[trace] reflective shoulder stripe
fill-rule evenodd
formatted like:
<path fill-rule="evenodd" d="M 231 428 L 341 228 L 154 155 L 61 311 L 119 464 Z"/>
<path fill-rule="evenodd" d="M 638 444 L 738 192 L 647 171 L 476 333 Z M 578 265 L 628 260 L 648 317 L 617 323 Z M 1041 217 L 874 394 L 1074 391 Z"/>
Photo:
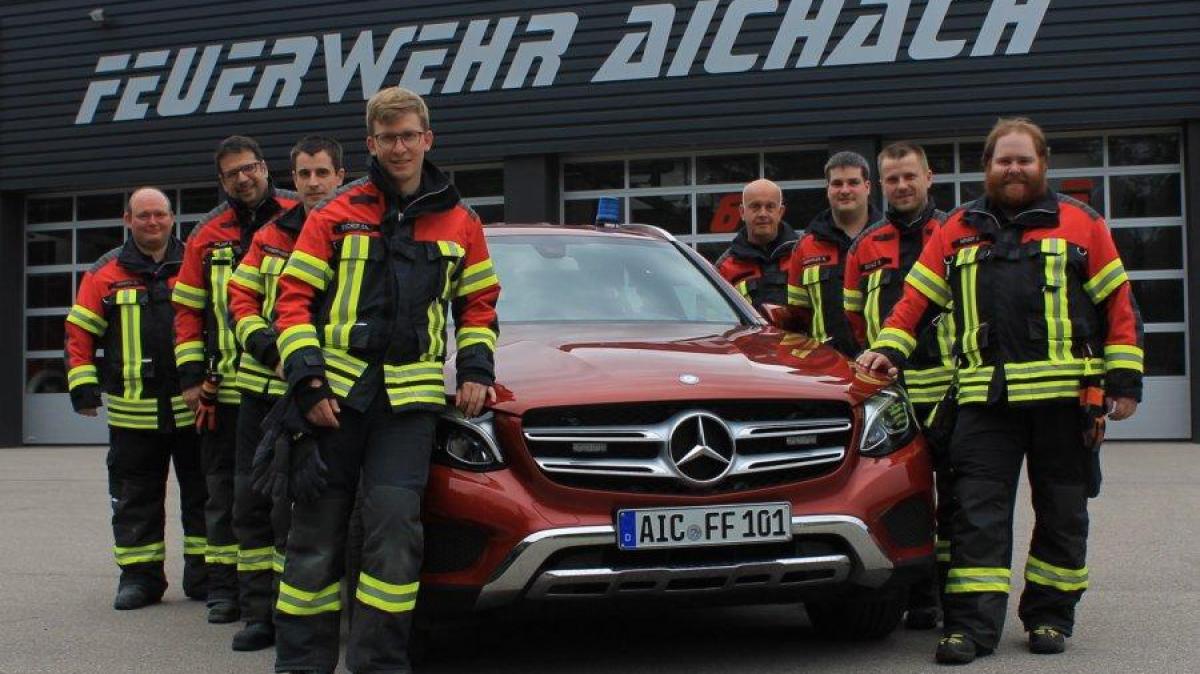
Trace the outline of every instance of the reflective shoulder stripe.
<path fill-rule="evenodd" d="M 1122 284 L 1128 280 L 1127 275 L 1120 258 L 1115 258 L 1098 272 L 1090 279 L 1083 284 L 1084 289 L 1094 303 L 1098 304 L 1102 302 Z"/>
<path fill-rule="evenodd" d="M 108 325 L 107 321 L 101 316 L 81 305 L 76 304 L 71 307 L 66 320 L 71 323 L 97 336 L 102 336 L 107 329 Z"/>
<path fill-rule="evenodd" d="M 207 294 L 204 289 L 194 287 L 177 281 L 172 292 L 172 302 L 193 308 L 193 309 L 202 310 L 207 299 Z"/>

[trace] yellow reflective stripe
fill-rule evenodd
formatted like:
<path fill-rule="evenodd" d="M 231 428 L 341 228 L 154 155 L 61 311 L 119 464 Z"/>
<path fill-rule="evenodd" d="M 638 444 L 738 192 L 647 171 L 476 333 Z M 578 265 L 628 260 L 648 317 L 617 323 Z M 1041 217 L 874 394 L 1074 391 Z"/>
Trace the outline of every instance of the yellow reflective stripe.
<path fill-rule="evenodd" d="M 445 405 L 444 386 L 410 386 L 400 390 L 388 390 L 389 402 L 393 408 L 406 405 L 422 403 L 436 405 Z"/>
<path fill-rule="evenodd" d="M 1089 571 L 1086 566 L 1080 569 L 1070 569 L 1049 564 L 1031 555 L 1027 559 L 1025 571 L 1025 579 L 1031 582 L 1069 592 L 1087 589 L 1089 584 Z"/>
<path fill-rule="evenodd" d="M 1044 257 L 1044 316 L 1047 328 L 1047 338 L 1048 358 L 1053 361 L 1065 361 L 1071 358 L 1072 325 L 1068 311 L 1067 280 L 1066 276 L 1067 254 L 1067 242 L 1062 239 L 1043 239 L 1039 245 Z"/>
<path fill-rule="evenodd" d="M 336 367 L 351 377 L 356 378 L 360 377 L 366 369 L 368 365 L 365 361 L 351 355 L 343 350 L 327 347 L 322 350 L 328 367 Z M 385 364 L 385 367 L 392 367 Z"/>
<path fill-rule="evenodd" d="M 459 329 L 456 336 L 457 349 L 461 350 L 474 344 L 484 344 L 488 350 L 494 352 L 496 347 L 497 336 L 496 332 L 489 328 L 485 327 L 465 327 Z"/>
<path fill-rule="evenodd" d="M 463 257 L 465 254 L 465 249 L 455 241 L 438 240 L 437 244 L 441 252 L 445 256 L 459 258 Z"/>
<path fill-rule="evenodd" d="M 789 284 L 787 288 L 787 298 L 788 304 L 807 308 L 811 308 L 811 303 L 807 289 L 803 287 Z"/>
<path fill-rule="evenodd" d="M 76 304 L 71 307 L 66 320 L 70 323 L 74 324 L 90 333 L 101 337 L 107 329 L 108 323 L 104 318 L 81 305 Z"/>
<path fill-rule="evenodd" d="M 954 316 L 951 311 L 943 313 L 937 323 L 936 336 L 938 345 L 939 355 L 944 366 L 951 368 L 955 367 L 953 352 L 953 348 L 955 340 L 955 325 Z"/>
<path fill-rule="evenodd" d="M 1099 271 L 1093 277 L 1083 284 L 1083 288 L 1087 293 L 1094 303 L 1098 304 L 1102 302 L 1122 284 L 1128 280 L 1121 258 L 1115 258 Z"/>
<path fill-rule="evenodd" d="M 218 391 L 218 402 L 223 404 L 232 405 L 239 405 L 241 402 L 241 393 L 236 387 L 236 372 L 233 377 L 228 377 L 222 382 Z"/>
<path fill-rule="evenodd" d="M 261 295 L 264 290 L 261 274 L 258 269 L 251 265 L 246 263 L 242 263 L 237 266 L 230 281 L 249 290 L 251 290 Z"/>
<path fill-rule="evenodd" d="M 877 336 L 882 327 L 883 318 L 880 314 L 881 284 L 886 269 L 880 269 L 871 273 L 868 277 L 868 289 L 864 306 L 864 317 L 866 324 L 867 342 L 871 343 Z"/>
<path fill-rule="evenodd" d="M 138 303 L 137 290 L 126 289 L 116 292 L 116 303 L 120 309 L 121 330 L 120 339 L 121 343 L 122 377 L 126 396 L 135 398 L 141 396 L 144 387 L 141 375 L 142 360 L 141 317 L 141 308 Z"/>
<path fill-rule="evenodd" d="M 334 348 L 348 349 L 350 345 L 350 334 L 356 320 L 362 284 L 365 274 L 370 242 L 370 238 L 363 235 L 350 235 L 343 239 L 338 263 L 337 284 L 333 300 L 330 306 L 328 321 L 324 328 L 324 339 L 326 344 Z"/>
<path fill-rule="evenodd" d="M 90 384 L 98 384 L 98 372 L 95 364 L 85 364 L 71 368 L 68 372 L 68 387 L 70 391 L 80 386 Z"/>
<path fill-rule="evenodd" d="M 413 381 L 435 379 L 441 382 L 443 371 L 443 364 L 439 362 L 420 362 L 411 364 L 399 365 L 384 364 L 384 374 L 386 383 L 401 383 Z"/>
<path fill-rule="evenodd" d="M 737 283 L 734 287 L 737 292 L 742 296 L 748 300 L 751 300 L 747 281 L 744 280 Z"/>
<path fill-rule="evenodd" d="M 320 291 L 324 291 L 329 281 L 333 276 L 332 270 L 326 262 L 301 250 L 293 250 L 281 274 L 291 276 L 300 280 Z"/>
<path fill-rule="evenodd" d="M 411 611 L 415 606 L 420 583 L 416 582 L 401 585 L 388 583 L 374 578 L 365 572 L 360 572 L 358 585 L 356 591 L 356 600 L 386 612 L 396 613 Z"/>
<path fill-rule="evenodd" d="M 175 356 L 177 365 L 181 366 L 191 362 L 204 362 L 204 347 L 202 341 L 189 341 L 175 345 Z"/>
<path fill-rule="evenodd" d="M 810 334 L 813 338 L 819 341 L 824 341 L 828 338 L 823 313 L 823 290 L 820 285 L 820 276 L 821 268 L 819 264 L 804 268 L 802 275 L 802 282 L 806 288 L 812 311 L 812 316 Z"/>
<path fill-rule="evenodd" d="M 341 610 L 340 594 L 341 588 L 340 580 L 316 592 L 303 591 L 282 581 L 279 584 L 279 592 L 276 605 L 276 609 L 284 613 L 300 616 L 313 615 L 325 612 L 335 612 Z"/>
<path fill-rule="evenodd" d="M 273 316 L 278 294 L 278 284 L 280 275 L 286 262 L 284 258 L 269 256 L 264 258 L 262 263 L 264 292 L 261 308 L 261 315 L 269 320 Z"/>
<path fill-rule="evenodd" d="M 268 570 L 272 569 L 272 558 L 274 551 L 274 547 L 263 547 L 247 550 L 243 549 L 239 549 L 237 555 L 237 571 L 242 572 Z"/>
<path fill-rule="evenodd" d="M 1061 380 L 1067 377 L 1081 377 L 1091 373 L 1099 373 L 1103 371 L 1103 362 L 1097 358 L 1085 359 L 1070 357 L 1065 360 L 1050 360 L 1009 363 L 1004 364 L 1006 379 L 1010 381 L 1017 381 L 1049 377 Z"/>
<path fill-rule="evenodd" d="M 278 548 L 274 548 L 272 558 L 272 569 L 275 573 L 280 574 L 284 572 L 286 556 L 285 551 L 283 551 Z"/>
<path fill-rule="evenodd" d="M 183 545 L 185 555 L 201 555 L 205 553 L 207 545 L 207 541 L 205 537 L 201 536 L 184 536 Z"/>
<path fill-rule="evenodd" d="M 1010 592 L 1011 571 L 1007 568 L 995 567 L 972 567 L 970 568 L 953 568 L 948 571 L 945 588 L 946 594 L 985 592 Z"/>
<path fill-rule="evenodd" d="M 907 386 L 939 383 L 951 381 L 954 374 L 953 368 L 941 367 L 935 367 L 931 368 L 904 370 L 904 379 Z"/>
<path fill-rule="evenodd" d="M 987 402 L 990 384 L 996 369 L 992 366 L 973 368 L 964 368 L 958 372 L 958 381 L 959 385 L 958 400 L 961 403 Z"/>
<path fill-rule="evenodd" d="M 916 347 L 917 342 L 915 337 L 909 333 L 901 329 L 893 327 L 887 327 L 881 330 L 876 340 L 871 342 L 871 348 L 890 347 L 895 349 L 905 356 L 908 356 Z"/>
<path fill-rule="evenodd" d="M 861 313 L 864 305 L 863 300 L 863 293 L 857 289 L 847 288 L 843 288 L 843 307 L 846 312 Z"/>
<path fill-rule="evenodd" d="M 1045 381 L 1018 383 L 1009 383 L 1007 389 L 1007 397 L 1010 402 L 1021 402 L 1065 398 L 1074 398 L 1078 396 L 1080 385 L 1078 379 Z"/>
<path fill-rule="evenodd" d="M 952 301 L 952 291 L 946 280 L 918 261 L 913 266 L 906 278 L 906 282 L 917 290 L 931 301 L 943 308 L 947 307 Z"/>
<path fill-rule="evenodd" d="M 494 272 L 493 264 L 490 258 L 467 267 L 463 272 L 458 281 L 457 287 L 454 293 L 456 297 L 461 297 L 494 285 L 498 285 L 499 281 Z"/>
<path fill-rule="evenodd" d="M 1140 346 L 1113 344 L 1104 346 L 1104 357 L 1106 369 L 1130 369 L 1140 372 L 1144 372 L 1144 352 Z"/>
<path fill-rule="evenodd" d="M 181 282 L 176 282 L 172 292 L 171 301 L 197 310 L 203 310 L 207 299 L 207 294 L 204 289 L 194 287 Z"/>
<path fill-rule="evenodd" d="M 209 564 L 235 565 L 237 562 L 238 548 L 237 544 L 220 546 L 209 543 L 206 548 L 205 555 L 205 561 Z"/>
<path fill-rule="evenodd" d="M 156 399 L 133 398 L 131 397 L 108 394 L 108 404 L 109 408 L 114 410 L 131 413 L 153 414 L 157 412 L 158 407 L 158 403 Z"/>
<path fill-rule="evenodd" d="M 233 252 L 232 248 L 218 248 L 213 251 L 210 267 L 210 286 L 212 290 L 212 314 L 215 324 L 216 339 L 219 356 L 216 367 L 217 371 L 223 375 L 229 375 L 235 372 L 236 360 L 238 351 L 234 335 L 229 325 L 228 300 L 227 286 L 232 275 Z M 217 261 L 226 261 L 230 264 L 216 264 Z"/>
<path fill-rule="evenodd" d="M 251 335 L 255 332 L 270 328 L 267 322 L 262 316 L 252 315 L 237 321 L 235 328 L 235 333 L 239 344 L 244 346 Z"/>
<path fill-rule="evenodd" d="M 951 544 L 950 540 L 942 539 L 937 539 L 935 542 L 935 557 L 937 562 L 949 562 L 951 559 Z"/>
<path fill-rule="evenodd" d="M 320 348 L 315 327 L 311 324 L 304 323 L 295 325 L 283 331 L 277 339 L 277 347 L 282 361 L 286 362 L 296 350 L 307 347 Z"/>
<path fill-rule="evenodd" d="M 141 546 L 125 547 L 114 545 L 113 550 L 115 560 L 118 565 L 123 566 L 133 564 L 160 561 L 165 560 L 165 541 L 161 541 Z"/>
<path fill-rule="evenodd" d="M 438 298 L 434 298 L 427 308 L 427 326 L 429 337 L 429 345 L 425 353 L 425 359 L 442 359 L 445 348 L 446 325 L 445 316 L 445 304 Z M 450 271 L 448 267 L 445 273 L 449 276 Z"/>
<path fill-rule="evenodd" d="M 980 323 L 978 311 L 977 283 L 978 265 L 975 264 L 980 248 L 974 247 L 959 250 L 956 262 L 960 267 L 960 281 L 962 288 L 963 342 L 962 349 L 969 369 L 982 366 L 979 339 Z"/>

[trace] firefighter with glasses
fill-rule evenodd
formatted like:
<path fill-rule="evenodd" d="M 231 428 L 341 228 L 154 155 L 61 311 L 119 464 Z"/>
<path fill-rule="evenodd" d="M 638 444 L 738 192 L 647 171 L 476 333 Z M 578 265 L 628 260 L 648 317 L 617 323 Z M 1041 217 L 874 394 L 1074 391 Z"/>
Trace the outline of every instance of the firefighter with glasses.
<path fill-rule="evenodd" d="M 206 494 L 193 415 L 183 400 L 173 354 L 174 311 L 170 298 L 183 255 L 183 245 L 174 235 L 174 218 L 168 197 L 157 188 L 137 188 L 129 197 L 123 217 L 131 235 L 123 245 L 103 255 L 84 276 L 66 321 L 66 353 L 70 399 L 77 414 L 96 418 L 100 405 L 106 405 L 110 439 L 108 465 L 115 560 L 121 572 L 114 609 L 134 610 L 160 601 L 167 586 L 163 567 L 167 552 L 164 535 L 166 485 L 172 460 L 179 485 L 184 555 L 183 590 L 189 598 L 204 600 L 206 592 L 204 501 Z M 104 349 L 103 361 L 96 360 L 97 348 Z"/>

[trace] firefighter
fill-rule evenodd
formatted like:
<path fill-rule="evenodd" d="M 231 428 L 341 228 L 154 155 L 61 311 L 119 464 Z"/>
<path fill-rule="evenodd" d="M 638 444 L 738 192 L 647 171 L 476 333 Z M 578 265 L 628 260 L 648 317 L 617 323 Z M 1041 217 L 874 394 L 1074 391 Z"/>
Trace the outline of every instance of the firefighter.
<path fill-rule="evenodd" d="M 934 179 L 924 151 L 919 145 L 902 142 L 887 146 L 878 157 L 880 184 L 888 207 L 884 219 L 866 229 L 850 248 L 846 260 L 843 295 L 845 310 L 858 344 L 865 346 L 877 338 L 884 320 L 901 296 L 904 279 L 916 261 L 925 243 L 947 217 L 936 208 L 928 193 Z M 953 379 L 953 315 L 935 305 L 930 307 L 917 329 L 917 345 L 901 377 L 919 420 L 925 422 L 936 404 L 945 396 Z M 933 455 L 937 489 L 937 532 L 936 555 L 940 571 L 949 564 L 949 525 L 952 502 L 948 467 L 945 463 L 945 452 L 934 450 Z M 911 587 L 905 626 L 912 629 L 931 629 L 937 626 L 939 583 L 932 577 Z"/>
<path fill-rule="evenodd" d="M 787 305 L 787 275 L 798 236 L 788 224 L 782 221 L 785 209 L 782 190 L 772 180 L 760 179 L 747 184 L 743 190 L 739 210 L 744 223 L 731 245 L 716 262 L 717 272 L 757 308 L 767 304 Z"/>
<path fill-rule="evenodd" d="M 237 566 L 241 559 L 232 526 L 234 486 L 236 427 L 241 396 L 235 385 L 239 351 L 230 319 L 227 286 L 242 255 L 248 250 L 252 236 L 265 222 L 299 203 L 294 193 L 275 189 L 269 179 L 268 168 L 258 143 L 247 137 L 231 136 L 218 143 L 214 162 L 227 200 L 200 219 L 187 241 L 182 266 L 171 297 L 177 308 L 175 323 L 175 354 L 186 404 L 196 415 L 197 430 L 201 431 L 201 452 L 208 493 L 206 508 L 209 623 L 232 623 L 240 618 Z"/>
<path fill-rule="evenodd" d="M 276 372 L 281 372 L 273 324 L 278 279 L 303 226 L 307 213 L 334 193 L 343 181 L 342 148 L 335 140 L 311 135 L 300 140 L 290 152 L 292 177 L 303 202 L 279 214 L 255 233 L 250 245 L 229 282 L 228 293 L 235 334 L 241 350 L 236 382 L 243 396 L 237 419 L 233 517 L 232 526 L 239 545 L 238 569 L 241 616 L 246 626 L 233 636 L 232 649 L 238 651 L 259 650 L 275 644 L 272 617 L 274 573 L 280 574 L 291 502 L 275 502 L 251 489 L 251 463 L 263 433 L 260 426 L 277 400 L 286 392 L 286 384 Z"/>
<path fill-rule="evenodd" d="M 110 447 L 107 461 L 114 537 L 114 555 L 121 572 L 114 609 L 137 609 L 160 601 L 167 586 L 163 568 L 166 552 L 164 533 L 166 482 L 172 460 L 179 485 L 184 544 L 183 590 L 188 597 L 203 601 L 206 590 L 204 507 L 205 487 L 193 415 L 182 399 L 172 348 L 174 311 L 169 298 L 183 255 L 183 244 L 173 235 L 174 218 L 168 197 L 156 188 L 139 188 L 130 195 L 122 218 L 132 234 L 123 245 L 103 255 L 84 276 L 66 321 L 66 350 L 70 398 L 76 413 L 96 418 L 103 390 L 107 398 Z M 103 364 L 96 363 L 96 348 L 104 348 Z"/>
<path fill-rule="evenodd" d="M 1129 282 L 1111 235 L 1100 215 L 1082 203 L 1049 191 L 1046 179 L 1048 152 L 1043 132 L 1026 118 L 999 119 L 984 145 L 985 196 L 956 210 L 933 234 L 907 279 L 904 293 L 871 347 L 858 359 L 862 366 L 894 373 L 914 351 L 919 321 L 931 305 L 954 308 L 959 413 L 949 447 L 958 509 L 952 521 L 951 560 L 944 593 L 944 634 L 935 653 L 939 663 L 964 663 L 994 650 L 1002 629 L 1011 579 L 1012 515 L 1021 464 L 1026 458 L 1036 521 L 1024 572 L 1025 586 L 1018 609 L 1033 653 L 1061 653 L 1073 629 L 1075 607 L 1090 580 L 1085 558 L 1093 458 L 1081 427 L 1081 397 L 1090 399 L 1091 381 L 1103 379 L 1109 419 L 1118 420 L 1131 417 L 1141 396 L 1143 330 Z"/>
<path fill-rule="evenodd" d="M 854 357 L 859 351 L 843 308 L 843 282 L 845 258 L 851 244 L 868 225 L 882 216 L 870 202 L 870 170 L 866 159 L 854 152 L 844 151 L 833 155 L 824 166 L 829 207 L 816 216 L 800 239 L 793 254 L 788 277 L 788 304 L 799 307 L 798 316 L 811 336 L 821 342 L 827 342 L 849 357 Z"/>
<path fill-rule="evenodd" d="M 435 140 L 422 97 L 396 86 L 375 93 L 366 106 L 367 147 L 372 157 L 368 176 L 352 183 L 311 213 L 280 279 L 277 312 L 278 349 L 298 404 L 317 431 L 319 457 L 328 469 L 327 488 L 314 502 L 296 501 L 276 608 L 277 671 L 333 671 L 337 664 L 346 525 L 361 477 L 364 539 L 347 654 L 349 671 L 410 671 L 407 648 L 422 556 L 421 500 L 427 478 L 437 415 L 445 409 L 443 366 L 448 317 L 456 329 L 457 408 L 472 417 L 493 397 L 494 352 L 498 327 L 495 306 L 500 290 L 477 215 L 463 204 L 446 175 L 424 158 Z"/>

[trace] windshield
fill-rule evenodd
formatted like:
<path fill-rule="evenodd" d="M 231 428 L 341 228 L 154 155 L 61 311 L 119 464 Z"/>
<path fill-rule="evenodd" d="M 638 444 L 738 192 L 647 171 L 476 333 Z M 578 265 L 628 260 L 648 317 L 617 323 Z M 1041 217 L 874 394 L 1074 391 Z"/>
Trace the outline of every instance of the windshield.
<path fill-rule="evenodd" d="M 660 241 L 563 235 L 509 235 L 490 238 L 487 244 L 503 288 L 497 309 L 502 322 L 687 322 L 740 324 L 740 316 L 712 282 L 672 245 Z"/>

